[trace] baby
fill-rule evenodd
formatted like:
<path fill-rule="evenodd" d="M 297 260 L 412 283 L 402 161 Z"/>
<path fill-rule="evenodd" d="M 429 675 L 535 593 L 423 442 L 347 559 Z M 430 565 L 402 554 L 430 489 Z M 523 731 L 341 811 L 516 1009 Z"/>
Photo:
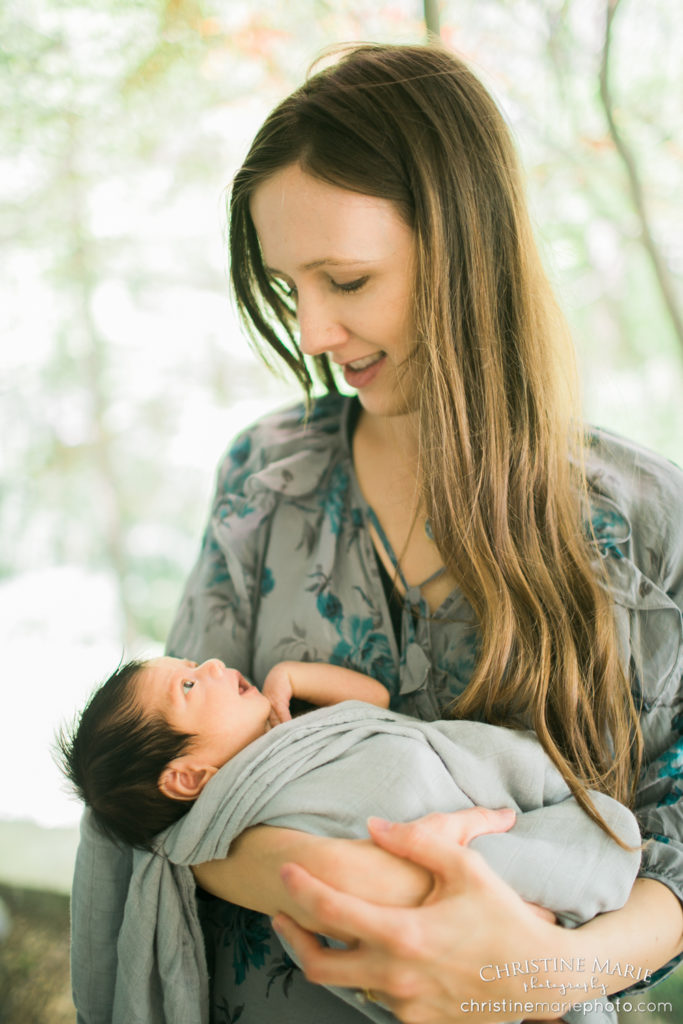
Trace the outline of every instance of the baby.
<path fill-rule="evenodd" d="M 72 907 L 79 944 L 74 961 L 92 989 L 93 951 L 108 961 L 113 948 L 117 995 L 125 986 L 127 1005 L 139 1021 L 157 1019 L 157 991 L 171 1000 L 181 962 L 183 1007 L 199 1007 L 208 987 L 191 868 L 227 857 L 234 840 L 252 826 L 265 824 L 330 838 L 366 840 L 369 815 L 404 822 L 432 812 L 452 812 L 474 806 L 514 808 L 518 817 L 509 832 L 475 837 L 472 844 L 492 869 L 525 900 L 553 910 L 562 924 L 577 924 L 623 905 L 631 891 L 640 861 L 638 826 L 631 812 L 602 793 L 590 793 L 591 806 L 604 829 L 581 808 L 533 734 L 466 720 L 425 722 L 389 711 L 387 689 L 362 674 L 324 664 L 285 662 L 270 670 L 261 693 L 236 670 L 214 659 L 203 663 L 164 658 L 122 666 L 90 700 L 72 737 L 61 738 L 65 770 L 94 813 L 84 815 Z M 273 724 L 286 721 L 294 697 L 329 706 L 267 732 Z M 112 847 L 111 836 L 148 848 L 131 857 Z M 358 1002 L 348 990 L 332 989 L 343 998 Z M 349 846 L 335 851 L 341 866 Z M 365 1003 L 360 1012 L 372 1017 L 373 1004 Z M 157 841 L 154 836 L 175 822 Z"/>
<path fill-rule="evenodd" d="M 267 674 L 262 692 L 217 658 L 198 663 L 167 656 L 147 661 L 131 661 L 118 668 L 102 686 L 93 694 L 71 733 L 61 733 L 56 740 L 62 769 L 84 803 L 91 807 L 102 829 L 110 836 L 137 847 L 149 848 L 154 836 L 186 814 L 210 778 L 237 753 L 270 728 L 290 719 L 290 702 L 293 697 L 313 705 L 326 706 L 353 699 L 388 708 L 390 695 L 382 684 L 358 672 L 330 664 L 288 661 L 279 663 Z"/>

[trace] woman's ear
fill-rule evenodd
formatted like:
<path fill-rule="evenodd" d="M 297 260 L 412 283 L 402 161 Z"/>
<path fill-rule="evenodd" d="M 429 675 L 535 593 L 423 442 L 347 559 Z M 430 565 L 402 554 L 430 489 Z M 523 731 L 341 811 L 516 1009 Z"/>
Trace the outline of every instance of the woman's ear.
<path fill-rule="evenodd" d="M 194 765 L 182 760 L 178 760 L 170 763 L 163 771 L 159 779 L 158 786 L 162 793 L 172 799 L 184 801 L 195 800 L 209 780 L 218 771 L 216 767 Z"/>

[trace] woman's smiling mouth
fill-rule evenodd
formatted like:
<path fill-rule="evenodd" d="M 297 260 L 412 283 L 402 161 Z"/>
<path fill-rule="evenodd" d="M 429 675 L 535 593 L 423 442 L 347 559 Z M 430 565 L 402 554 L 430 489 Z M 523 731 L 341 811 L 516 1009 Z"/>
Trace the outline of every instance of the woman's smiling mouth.
<path fill-rule="evenodd" d="M 386 354 L 384 350 L 366 357 L 343 364 L 343 373 L 347 384 L 352 387 L 359 388 L 366 386 L 373 380 L 386 359 Z"/>

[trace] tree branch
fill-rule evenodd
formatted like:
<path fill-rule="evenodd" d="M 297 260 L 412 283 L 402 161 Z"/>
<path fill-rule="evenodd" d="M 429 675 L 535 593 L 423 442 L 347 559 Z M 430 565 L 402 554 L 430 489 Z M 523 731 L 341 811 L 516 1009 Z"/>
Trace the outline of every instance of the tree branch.
<path fill-rule="evenodd" d="M 609 82 L 609 65 L 613 22 L 621 0 L 607 0 L 606 5 L 605 32 L 601 58 L 600 75 L 600 97 L 607 121 L 609 133 L 625 169 L 632 201 L 640 224 L 642 242 L 649 257 L 666 308 L 670 316 L 683 356 L 683 316 L 677 304 L 672 278 L 653 235 L 648 218 L 643 188 L 635 158 L 616 122 Z"/>
<path fill-rule="evenodd" d="M 438 0 L 423 0 L 424 21 L 428 43 L 440 40 L 440 20 Z"/>

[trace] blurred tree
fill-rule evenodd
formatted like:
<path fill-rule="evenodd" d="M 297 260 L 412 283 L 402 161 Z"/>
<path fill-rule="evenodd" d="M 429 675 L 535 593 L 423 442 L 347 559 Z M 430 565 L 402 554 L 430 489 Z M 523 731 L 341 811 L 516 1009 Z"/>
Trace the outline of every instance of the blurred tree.
<path fill-rule="evenodd" d="M 15 341 L 1 356 L 4 373 L 0 426 L 4 439 L 0 522 L 6 542 L 0 556 L 0 572 L 8 576 L 51 564 L 78 564 L 108 572 L 118 592 L 122 637 L 128 645 L 141 636 L 163 640 L 196 544 L 214 465 L 238 423 L 236 404 L 285 401 L 292 392 L 261 372 L 238 337 L 227 303 L 221 244 L 219 199 L 255 124 L 275 101 L 301 79 L 313 54 L 329 41 L 334 6 L 324 2 L 275 3 L 263 14 L 246 4 L 228 5 L 197 0 L 48 0 L 47 4 L 9 0 L 0 13 L 3 46 L 0 67 L 0 128 L 7 188 L 0 204 L 0 223 L 6 251 L 2 309 L 3 328 Z M 359 5 L 347 15 L 347 33 L 357 35 L 362 19 Z M 389 29 L 413 32 L 388 6 Z"/>
<path fill-rule="evenodd" d="M 632 202 L 640 225 L 640 235 L 644 249 L 651 263 L 664 306 L 669 314 L 680 348 L 680 354 L 683 359 L 683 317 L 674 290 L 672 276 L 651 228 L 641 176 L 635 154 L 618 124 L 610 86 L 610 54 L 612 45 L 613 23 L 621 0 L 606 0 L 605 27 L 600 69 L 600 87 L 599 94 L 606 117 L 610 136 L 624 167 Z"/>
<path fill-rule="evenodd" d="M 20 344 L 10 360 L 3 395 L 3 434 L 11 439 L 1 517 L 15 545 L 2 554 L 5 573 L 55 561 L 107 568 L 118 587 L 124 638 L 129 642 L 141 634 L 162 638 L 188 562 L 187 520 L 198 530 L 196 486 L 206 487 L 203 465 L 196 469 L 190 486 L 178 487 L 169 472 L 167 439 L 173 437 L 189 387 L 196 386 L 206 406 L 224 404 L 248 388 L 249 372 L 240 354 L 227 358 L 217 373 L 219 339 L 209 318 L 191 323 L 202 297 L 224 293 L 225 282 L 186 206 L 196 202 L 196 191 L 210 188 L 216 152 L 227 151 L 208 115 L 229 106 L 244 88 L 238 82 L 229 93 L 207 70 L 214 51 L 227 45 L 227 33 L 217 31 L 203 4 L 193 2 L 117 3 L 52 3 L 36 8 L 14 2 L 3 9 L 2 88 L 7 99 L 0 128 L 11 176 L 9 194 L 0 209 L 8 250 L 5 315 Z M 181 370 L 182 353 L 164 351 L 168 325 L 158 311 L 170 293 L 187 314 L 186 354 L 195 361 Z M 227 177 L 225 166 L 213 175 L 213 195 L 217 197 Z M 217 436 L 214 462 L 227 437 Z"/>
<path fill-rule="evenodd" d="M 9 575 L 53 562 L 106 569 L 118 589 L 124 635 L 162 639 L 195 548 L 214 464 L 233 430 L 255 414 L 254 393 L 275 404 L 292 393 L 265 376 L 247 354 L 228 308 L 219 228 L 221 196 L 256 124 L 274 102 L 302 79 L 310 60 L 328 44 L 345 40 L 423 41 L 426 26 L 470 60 L 498 97 L 518 137 L 528 171 L 533 210 L 553 277 L 572 322 L 584 363 L 587 415 L 680 458 L 683 423 L 675 335 L 658 290 L 609 116 L 632 153 L 652 235 L 674 290 L 680 284 L 682 232 L 672 215 L 683 150 L 673 131 L 682 74 L 676 55 L 683 28 L 681 10 L 662 0 L 623 0 L 606 44 L 605 0 L 598 11 L 591 0 L 397 0 L 368 7 L 359 0 L 276 0 L 265 9 L 212 0 L 8 0 L 0 11 L 0 132 L 6 197 L 0 201 L 0 232 L 6 251 L 0 315 L 10 343 L 2 352 L 0 529 L 13 542 L 0 552 L 0 572 Z"/>
<path fill-rule="evenodd" d="M 424 20 L 427 40 L 440 40 L 440 13 L 438 0 L 423 0 Z"/>
<path fill-rule="evenodd" d="M 572 327 L 580 357 L 587 419 L 630 436 L 683 463 L 683 364 L 675 330 L 653 270 L 623 163 L 610 134 L 600 91 L 607 0 L 598 5 L 591 0 L 446 0 L 441 11 L 441 32 L 444 42 L 470 60 L 495 94 L 515 132 L 527 172 L 532 211 L 550 274 Z M 673 293 L 680 295 L 683 270 L 681 180 L 682 146 L 679 96 L 683 93 L 683 69 L 679 57 L 683 35 L 683 6 L 660 0 L 622 0 L 612 31 L 609 76 L 615 119 L 634 157 L 652 237 L 670 279 Z"/>

